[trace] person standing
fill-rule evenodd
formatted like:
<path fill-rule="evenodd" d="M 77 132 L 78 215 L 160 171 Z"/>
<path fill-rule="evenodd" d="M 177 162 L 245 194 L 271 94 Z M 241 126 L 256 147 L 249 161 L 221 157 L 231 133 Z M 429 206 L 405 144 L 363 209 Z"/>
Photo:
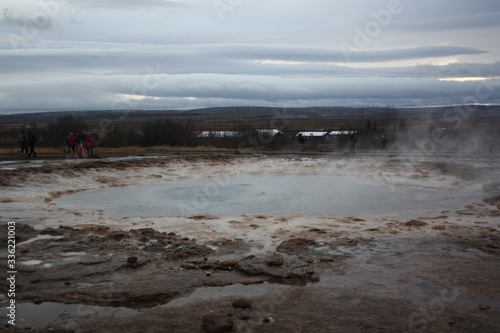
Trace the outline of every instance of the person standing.
<path fill-rule="evenodd" d="M 36 141 L 36 137 L 35 136 L 32 132 L 28 132 L 28 140 L 29 152 L 27 156 L 30 157 L 31 157 L 32 154 L 34 158 L 35 157 L 37 156 L 36 153 L 34 149 Z"/>
<path fill-rule="evenodd" d="M 68 154 L 69 154 L 71 150 L 71 152 L 74 156 L 76 150 L 77 140 L 76 134 L 75 136 L 73 132 L 70 132 L 68 137 L 68 141 L 69 145 Z"/>
<path fill-rule="evenodd" d="M 298 139 L 299 151 L 300 153 L 304 152 L 304 146 L 305 140 L 301 133 L 298 134 Z"/>
<path fill-rule="evenodd" d="M 83 146 L 85 143 L 85 136 L 82 131 L 79 131 L 76 137 L 77 150 L 78 156 L 79 158 L 83 158 Z"/>
<path fill-rule="evenodd" d="M 24 130 L 22 130 L 19 136 L 18 141 L 21 150 L 21 154 L 28 154 L 28 145 L 26 136 Z"/>
<path fill-rule="evenodd" d="M 94 140 L 91 134 L 89 133 L 88 132 L 85 136 L 85 143 L 87 151 L 88 158 L 93 158 L 94 156 L 93 150 L 94 144 Z"/>
<path fill-rule="evenodd" d="M 355 145 L 357 141 L 357 136 L 355 132 L 351 135 L 351 136 L 349 140 L 350 142 L 350 154 L 355 154 Z"/>
<path fill-rule="evenodd" d="M 381 136 L 382 140 L 382 146 L 381 151 L 384 151 L 384 149 L 387 153 L 387 140 L 384 135 Z"/>

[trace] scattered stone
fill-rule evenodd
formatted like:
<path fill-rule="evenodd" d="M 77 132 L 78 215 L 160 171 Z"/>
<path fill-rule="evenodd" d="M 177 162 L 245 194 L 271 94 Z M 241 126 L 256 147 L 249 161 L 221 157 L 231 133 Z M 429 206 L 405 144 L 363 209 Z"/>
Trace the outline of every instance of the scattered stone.
<path fill-rule="evenodd" d="M 247 320 L 250 319 L 250 315 L 247 313 L 242 313 L 239 317 L 239 319 L 243 320 Z"/>
<path fill-rule="evenodd" d="M 495 196 L 483 199 L 483 201 L 490 205 L 495 206 L 500 210 L 500 195 L 497 195 Z M 484 186 L 483 187 L 484 189 Z M 500 186 L 499 187 L 500 189 Z"/>
<path fill-rule="evenodd" d="M 38 283 L 42 280 L 40 278 L 37 278 L 30 280 L 30 283 Z"/>
<path fill-rule="evenodd" d="M 269 258 L 265 258 L 253 256 L 249 256 L 240 261 L 237 266 L 237 269 L 252 275 L 266 275 L 279 278 L 291 278 L 308 279 L 309 274 L 305 273 L 312 270 L 309 264 L 294 258 L 287 258 L 283 259 L 283 264 L 280 266 L 270 266 L 267 262 Z"/>
<path fill-rule="evenodd" d="M 313 258 L 309 257 L 302 257 L 298 259 L 300 259 L 300 260 L 305 262 L 308 263 L 313 263 L 315 260 Z"/>
<path fill-rule="evenodd" d="M 212 275 L 211 272 L 207 272 L 206 275 L 207 277 L 208 275 L 208 277 Z"/>
<path fill-rule="evenodd" d="M 446 227 L 443 225 L 436 225 L 431 228 L 434 230 L 444 230 Z"/>
<path fill-rule="evenodd" d="M 313 282 L 317 282 L 320 281 L 320 276 L 318 274 L 314 273 L 310 275 L 309 280 Z"/>
<path fill-rule="evenodd" d="M 294 238 L 281 242 L 277 248 L 277 251 L 281 252 L 290 253 L 299 253 L 305 251 L 310 246 L 315 244 L 317 243 L 313 240 L 302 238 Z"/>
<path fill-rule="evenodd" d="M 274 256 L 270 257 L 267 257 L 265 261 L 268 266 L 282 266 L 284 263 L 284 259 L 280 256 Z"/>
<path fill-rule="evenodd" d="M 201 264 L 207 261 L 207 258 L 195 258 L 193 259 L 187 260 L 186 262 L 190 264 Z"/>
<path fill-rule="evenodd" d="M 227 268 L 231 269 L 235 268 L 237 264 L 238 264 L 240 260 L 227 260 L 220 263 L 221 267 L 222 266 L 228 267 Z"/>
<path fill-rule="evenodd" d="M 209 333 L 222 333 L 231 332 L 233 328 L 234 323 L 232 319 L 221 315 L 210 314 L 203 317 L 202 320 L 204 329 Z"/>
<path fill-rule="evenodd" d="M 480 310 L 484 311 L 492 308 L 491 307 L 491 306 L 487 304 L 480 304 L 479 306 Z"/>
<path fill-rule="evenodd" d="M 238 299 L 234 301 L 233 300 L 232 306 L 236 308 L 250 309 L 252 307 L 251 304 L 247 299 L 241 298 L 242 299 Z"/>
<path fill-rule="evenodd" d="M 28 253 L 29 251 L 29 249 L 25 248 L 21 249 L 20 248 L 20 253 Z"/>
<path fill-rule="evenodd" d="M 64 283 L 64 284 L 68 286 L 69 285 L 71 285 L 71 282 L 67 281 Z"/>
<path fill-rule="evenodd" d="M 116 231 L 118 232 L 113 232 L 106 236 L 105 238 L 111 240 L 115 241 L 119 241 L 124 239 L 128 237 L 126 232 L 120 231 Z"/>
<path fill-rule="evenodd" d="M 309 228 L 309 232 L 315 232 L 319 234 L 325 234 L 328 232 L 322 229 L 316 228 L 311 228 L 310 230 Z"/>
<path fill-rule="evenodd" d="M 412 219 L 412 220 L 405 222 L 401 223 L 401 225 L 411 227 L 422 227 L 427 225 L 427 223 L 419 220 Z"/>
<path fill-rule="evenodd" d="M 138 258 L 134 256 L 129 257 L 127 259 L 127 263 L 132 264 L 137 262 L 138 260 Z"/>

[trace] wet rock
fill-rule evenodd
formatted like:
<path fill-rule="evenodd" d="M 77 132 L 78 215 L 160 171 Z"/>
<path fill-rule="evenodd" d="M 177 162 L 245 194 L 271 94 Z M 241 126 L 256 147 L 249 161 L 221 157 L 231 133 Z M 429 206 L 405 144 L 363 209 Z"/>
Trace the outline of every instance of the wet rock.
<path fill-rule="evenodd" d="M 313 282 L 317 282 L 320 281 L 320 276 L 318 274 L 314 273 L 310 275 L 309 280 Z"/>
<path fill-rule="evenodd" d="M 405 222 L 401 223 L 402 226 L 415 227 L 422 227 L 427 225 L 427 223 L 420 220 L 418 220 L 412 219 L 412 220 Z"/>
<path fill-rule="evenodd" d="M 479 306 L 480 310 L 484 311 L 487 310 L 491 309 L 492 307 L 490 305 L 486 304 L 480 304 Z"/>
<path fill-rule="evenodd" d="M 64 234 L 62 230 L 59 230 L 51 228 L 48 228 L 41 230 L 40 233 L 42 235 L 59 236 L 62 236 Z"/>
<path fill-rule="evenodd" d="M 500 195 L 496 195 L 498 196 L 495 196 L 483 199 L 483 201 L 489 204 L 489 205 L 496 206 L 500 211 Z"/>
<path fill-rule="evenodd" d="M 227 267 L 227 268 L 232 269 L 236 267 L 236 266 L 239 262 L 239 260 L 228 260 L 221 262 L 220 265 Z"/>
<path fill-rule="evenodd" d="M 293 258 L 287 258 L 283 259 L 283 264 L 279 266 L 270 266 L 267 262 L 267 258 L 263 258 L 254 256 L 249 256 L 239 262 L 236 268 L 246 273 L 253 275 L 266 275 L 279 278 L 292 278 L 297 277 L 300 279 L 307 279 L 309 274 L 307 272 L 313 271 L 308 264 Z"/>
<path fill-rule="evenodd" d="M 277 248 L 277 251 L 281 252 L 290 253 L 299 253 L 303 252 L 307 250 L 309 246 L 316 244 L 317 243 L 313 240 L 302 238 L 294 238 L 281 242 Z"/>
<path fill-rule="evenodd" d="M 127 233 L 123 232 L 113 232 L 105 237 L 105 239 L 109 240 L 118 241 L 124 239 L 128 237 Z"/>
<path fill-rule="evenodd" d="M 322 229 L 316 228 L 311 228 L 310 230 L 309 228 L 309 232 L 315 232 L 319 234 L 325 234 L 328 232 Z"/>
<path fill-rule="evenodd" d="M 284 263 L 284 259 L 280 256 L 274 256 L 270 257 L 267 257 L 265 261 L 268 266 L 276 266 L 274 267 L 282 266 Z"/>
<path fill-rule="evenodd" d="M 234 301 L 233 300 L 232 306 L 236 308 L 250 309 L 252 307 L 251 304 L 247 299 L 241 298 L 242 299 L 238 299 Z"/>
<path fill-rule="evenodd" d="M 250 319 L 250 315 L 247 313 L 242 313 L 241 315 L 240 313 L 239 319 L 242 320 L 248 320 Z"/>
<path fill-rule="evenodd" d="M 203 317 L 202 320 L 204 329 L 209 333 L 222 333 L 231 332 L 233 328 L 234 321 L 226 316 L 220 315 L 211 314 Z"/>
<path fill-rule="evenodd" d="M 212 253 L 213 251 L 212 249 L 206 246 L 198 244 L 192 241 L 181 241 L 170 244 L 172 245 L 168 248 L 162 248 L 164 258 L 168 260 L 174 260 L 186 258 L 194 256 L 198 257 Z"/>
<path fill-rule="evenodd" d="M 200 269 L 207 270 L 221 270 L 226 271 L 231 270 L 233 266 L 223 265 L 220 261 L 216 260 L 218 261 L 208 261 L 203 263 L 198 266 Z"/>
<path fill-rule="evenodd" d="M 137 262 L 138 260 L 138 258 L 134 256 L 129 257 L 127 259 L 127 263 L 132 264 Z"/>

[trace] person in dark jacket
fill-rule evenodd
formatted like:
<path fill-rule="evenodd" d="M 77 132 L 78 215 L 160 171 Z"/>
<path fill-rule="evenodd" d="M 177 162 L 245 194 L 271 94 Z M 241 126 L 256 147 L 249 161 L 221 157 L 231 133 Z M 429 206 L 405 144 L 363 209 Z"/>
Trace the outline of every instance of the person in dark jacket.
<path fill-rule="evenodd" d="M 21 154 L 28 154 L 28 144 L 26 135 L 24 131 L 25 130 L 22 130 L 20 136 L 19 134 L 18 142 L 20 146 L 21 152 Z"/>
<path fill-rule="evenodd" d="M 301 133 L 299 133 L 298 136 L 298 142 L 299 148 L 299 152 L 304 152 L 304 146 L 305 140 Z"/>
<path fill-rule="evenodd" d="M 349 140 L 350 142 L 350 149 L 349 153 L 351 154 L 355 154 L 355 146 L 358 139 L 356 133 L 353 133 L 350 138 Z"/>
<path fill-rule="evenodd" d="M 35 156 L 36 158 L 36 153 L 34 149 L 36 141 L 36 137 L 35 136 L 32 132 L 28 132 L 28 138 L 27 138 L 29 149 L 28 157 L 31 157 L 32 154 L 34 158 Z"/>
<path fill-rule="evenodd" d="M 382 140 L 382 146 L 381 151 L 384 151 L 384 149 L 387 153 L 387 140 L 384 135 L 381 136 Z"/>

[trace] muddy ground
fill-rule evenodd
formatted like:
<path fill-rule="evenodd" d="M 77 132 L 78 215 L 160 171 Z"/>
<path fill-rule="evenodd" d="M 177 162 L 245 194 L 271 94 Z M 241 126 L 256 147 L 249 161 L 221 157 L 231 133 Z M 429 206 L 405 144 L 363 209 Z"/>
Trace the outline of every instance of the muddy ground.
<path fill-rule="evenodd" d="M 91 160 L 57 160 L 7 164 L 0 168 L 1 235 L 7 235 L 7 221 L 16 221 L 17 251 L 16 301 L 18 305 L 16 327 L 4 325 L 0 332 L 223 332 L 228 330 L 242 332 L 500 332 L 500 191 L 498 161 L 489 159 L 439 158 L 412 159 L 402 156 L 244 156 L 225 154 L 192 155 Z M 284 174 L 324 174 L 356 177 L 389 186 L 406 185 L 450 190 L 466 189 L 480 192 L 484 200 L 473 202 L 455 211 L 444 209 L 430 216 L 358 216 L 354 211 L 351 216 L 245 215 L 225 217 L 206 215 L 202 210 L 191 216 L 123 218 L 105 217 L 104 212 L 83 212 L 62 207 L 56 201 L 65 195 L 85 190 L 197 178 L 211 178 L 247 174 L 279 175 Z M 1 284 L 2 308 L 7 304 L 7 284 Z M 0 265 L 4 272 L 8 270 L 5 250 Z M 7 239 L 3 236 L 0 247 L 7 250 Z M 8 324 L 5 315 L 0 323 Z"/>

